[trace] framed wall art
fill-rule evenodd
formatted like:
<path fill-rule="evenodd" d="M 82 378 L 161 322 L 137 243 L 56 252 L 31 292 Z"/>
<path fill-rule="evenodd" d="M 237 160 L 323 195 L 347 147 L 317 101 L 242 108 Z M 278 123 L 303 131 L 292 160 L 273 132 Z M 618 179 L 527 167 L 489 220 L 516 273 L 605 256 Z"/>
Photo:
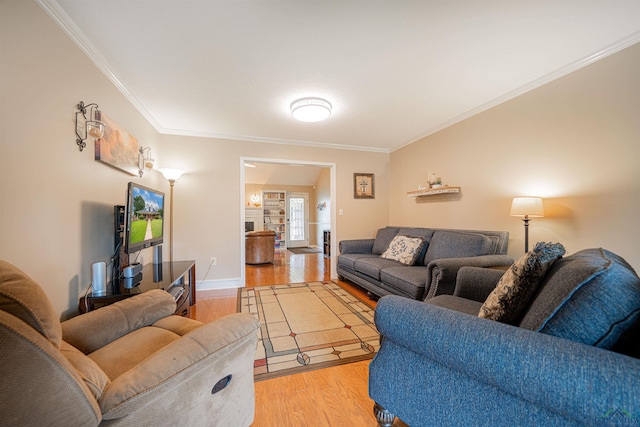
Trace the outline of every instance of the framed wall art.
<path fill-rule="evenodd" d="M 121 170 L 132 175 L 138 175 L 138 165 L 139 147 L 137 139 L 127 131 L 101 112 L 101 116 L 100 120 L 105 124 L 104 135 L 95 142 L 95 160 L 100 161 L 110 166 Z"/>
<path fill-rule="evenodd" d="M 368 173 L 354 173 L 354 199 L 375 199 L 375 189 L 374 174 Z"/>

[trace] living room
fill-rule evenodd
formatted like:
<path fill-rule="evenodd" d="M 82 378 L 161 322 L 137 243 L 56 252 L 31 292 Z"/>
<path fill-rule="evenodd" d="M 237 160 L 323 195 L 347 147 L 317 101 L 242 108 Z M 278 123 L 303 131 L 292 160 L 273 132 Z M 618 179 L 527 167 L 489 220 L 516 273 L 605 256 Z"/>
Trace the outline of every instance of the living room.
<path fill-rule="evenodd" d="M 241 223 L 244 202 L 241 178 L 244 158 L 264 158 L 335 165 L 335 190 L 329 207 L 333 214 L 332 240 L 335 246 L 340 240 L 374 237 L 377 229 L 389 225 L 509 231 L 509 255 L 517 259 L 524 251 L 523 221 L 508 214 L 513 197 L 535 195 L 544 199 L 545 215 L 530 222 L 530 241 L 562 242 L 569 254 L 584 248 L 603 247 L 623 256 L 636 270 L 640 270 L 640 253 L 637 249 L 640 227 L 637 217 L 640 210 L 640 119 L 640 37 L 637 31 L 600 57 L 571 59 L 564 73 L 442 128 L 407 145 L 389 151 L 335 148 L 327 146 L 282 144 L 159 133 L 147 118 L 36 2 L 1 1 L 0 10 L 2 50 L 0 172 L 0 258 L 20 267 L 42 286 L 63 320 L 78 314 L 78 300 L 91 283 L 91 264 L 109 259 L 113 249 L 113 205 L 124 204 L 129 180 L 169 193 L 169 183 L 159 172 L 151 171 L 138 179 L 94 160 L 92 141 L 79 153 L 72 126 L 77 102 L 97 102 L 102 110 L 152 150 L 157 166 L 183 169 L 185 173 L 174 186 L 174 258 L 196 260 L 198 288 L 238 286 L 243 276 Z M 462 188 L 459 196 L 434 199 L 407 197 L 407 193 L 424 184 L 428 172 L 435 171 L 446 184 Z M 375 199 L 354 199 L 353 173 L 370 173 L 375 175 Z M 141 253 L 142 263 L 152 262 L 150 249 Z M 217 264 L 205 278 L 211 256 L 217 257 Z"/>
<path fill-rule="evenodd" d="M 73 135 L 74 106 L 81 100 L 97 103 L 145 146 L 151 146 L 158 166 L 180 168 L 187 172 L 175 186 L 175 258 L 196 260 L 197 265 L 208 265 L 210 255 L 219 257 L 207 280 L 236 282 L 241 275 L 241 217 L 240 158 L 244 156 L 316 162 L 335 163 L 336 178 L 334 242 L 352 238 L 372 237 L 377 229 L 388 224 L 510 231 L 509 255 L 516 257 L 523 251 L 523 228 L 520 219 L 508 216 L 512 197 L 531 195 L 543 197 L 546 217 L 532 221 L 530 229 L 532 241 L 561 241 L 570 253 L 586 247 L 605 247 L 625 257 L 636 269 L 640 267 L 640 254 L 635 250 L 640 231 L 636 216 L 640 208 L 638 158 L 638 72 L 640 49 L 636 44 L 390 153 L 262 143 L 160 134 L 38 5 L 30 2 L 3 2 L 2 157 L 2 230 L 1 257 L 27 269 L 34 279 L 42 282 L 63 318 L 76 313 L 78 299 L 91 281 L 91 263 L 109 258 L 112 250 L 112 205 L 124 203 L 127 181 L 138 179 L 94 161 L 92 146 L 79 153 Z M 428 171 L 437 171 L 446 184 L 460 186 L 463 192 L 458 200 L 435 203 L 406 196 L 425 182 Z M 352 183 L 356 171 L 375 174 L 375 199 L 354 199 Z M 150 172 L 138 182 L 168 193 L 169 185 L 160 173 Z M 151 253 L 142 255 L 145 262 L 151 262 Z"/>

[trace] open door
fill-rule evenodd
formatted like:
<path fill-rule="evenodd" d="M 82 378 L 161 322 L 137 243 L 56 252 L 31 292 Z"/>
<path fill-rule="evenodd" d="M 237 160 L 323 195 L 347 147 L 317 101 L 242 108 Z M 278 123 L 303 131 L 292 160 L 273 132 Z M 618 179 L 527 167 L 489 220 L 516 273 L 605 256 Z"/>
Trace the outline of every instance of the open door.
<path fill-rule="evenodd" d="M 287 240 L 286 244 L 287 248 L 304 247 L 309 247 L 309 193 L 287 193 Z"/>

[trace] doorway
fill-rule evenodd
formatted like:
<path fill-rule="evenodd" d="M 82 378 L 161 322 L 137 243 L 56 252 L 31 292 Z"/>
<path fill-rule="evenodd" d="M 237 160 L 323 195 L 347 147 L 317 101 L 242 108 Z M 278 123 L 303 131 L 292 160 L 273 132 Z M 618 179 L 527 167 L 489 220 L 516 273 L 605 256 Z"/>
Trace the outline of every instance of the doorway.
<path fill-rule="evenodd" d="M 329 162 L 306 161 L 251 157 L 240 157 L 240 229 L 239 233 L 240 245 L 240 282 L 242 287 L 246 284 L 245 269 L 245 211 L 246 203 L 245 176 L 246 164 L 250 165 L 255 164 L 267 164 L 285 166 L 289 167 L 294 166 L 311 166 L 328 169 L 329 175 L 328 193 L 329 199 L 325 206 L 326 207 L 325 214 L 327 218 L 327 226 L 330 223 L 329 229 L 336 233 L 336 185 L 337 179 L 336 164 Z M 337 274 L 336 257 L 331 257 L 330 262 L 331 278 L 337 278 Z M 331 239 L 331 253 L 336 253 L 337 248 L 336 239 Z"/>
<path fill-rule="evenodd" d="M 287 231 L 286 244 L 287 248 L 309 247 L 309 193 L 303 193 L 293 192 L 287 194 Z"/>

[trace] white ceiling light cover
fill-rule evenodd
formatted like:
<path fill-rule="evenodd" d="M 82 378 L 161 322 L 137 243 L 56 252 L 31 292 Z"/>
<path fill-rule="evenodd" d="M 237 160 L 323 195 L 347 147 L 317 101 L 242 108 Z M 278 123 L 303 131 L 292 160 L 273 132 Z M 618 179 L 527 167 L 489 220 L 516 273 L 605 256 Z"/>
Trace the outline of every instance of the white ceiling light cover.
<path fill-rule="evenodd" d="M 308 122 L 317 122 L 325 120 L 331 115 L 332 106 L 328 101 L 321 98 L 310 97 L 299 99 L 293 102 L 290 107 L 292 116 L 299 121 Z"/>

